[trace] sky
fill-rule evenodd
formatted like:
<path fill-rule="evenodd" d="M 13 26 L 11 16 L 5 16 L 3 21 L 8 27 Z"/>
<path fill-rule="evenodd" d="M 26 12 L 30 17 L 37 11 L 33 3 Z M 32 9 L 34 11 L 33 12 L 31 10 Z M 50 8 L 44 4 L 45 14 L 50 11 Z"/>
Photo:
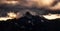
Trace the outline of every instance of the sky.
<path fill-rule="evenodd" d="M 60 0 L 7 0 L 9 1 L 5 0 L 0 0 L 0 16 L 6 16 L 6 13 L 11 12 L 15 12 L 15 13 L 19 12 L 21 16 L 22 15 L 25 14 L 27 11 L 31 13 L 33 15 L 48 14 L 49 13 L 59 13 L 60 11 Z"/>

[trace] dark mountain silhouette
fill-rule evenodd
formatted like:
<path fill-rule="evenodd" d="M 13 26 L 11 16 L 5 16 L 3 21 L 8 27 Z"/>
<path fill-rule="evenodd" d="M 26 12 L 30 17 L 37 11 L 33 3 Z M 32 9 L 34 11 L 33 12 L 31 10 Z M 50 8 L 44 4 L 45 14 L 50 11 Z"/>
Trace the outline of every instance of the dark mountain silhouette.
<path fill-rule="evenodd" d="M 24 16 L 18 19 L 14 19 L 10 20 L 10 19 L 6 21 L 1 21 L 0 24 L 0 31 L 59 31 L 60 29 L 59 25 L 60 27 L 60 19 L 52 20 L 47 20 L 38 16 L 35 16 L 31 15 L 28 11 Z"/>

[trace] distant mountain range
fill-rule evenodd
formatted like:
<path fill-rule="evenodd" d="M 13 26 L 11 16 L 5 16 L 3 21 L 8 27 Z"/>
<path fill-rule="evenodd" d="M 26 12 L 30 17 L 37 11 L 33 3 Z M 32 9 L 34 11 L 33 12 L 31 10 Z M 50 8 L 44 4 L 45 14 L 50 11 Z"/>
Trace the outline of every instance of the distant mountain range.
<path fill-rule="evenodd" d="M 59 28 L 60 24 L 60 19 L 53 20 L 49 20 L 42 18 L 38 16 L 34 16 L 30 14 L 28 12 L 25 14 L 26 15 L 18 19 L 14 19 L 10 20 L 10 19 L 6 21 L 1 21 L 0 24 L 0 31 L 55 31 L 60 30 L 60 26 Z"/>

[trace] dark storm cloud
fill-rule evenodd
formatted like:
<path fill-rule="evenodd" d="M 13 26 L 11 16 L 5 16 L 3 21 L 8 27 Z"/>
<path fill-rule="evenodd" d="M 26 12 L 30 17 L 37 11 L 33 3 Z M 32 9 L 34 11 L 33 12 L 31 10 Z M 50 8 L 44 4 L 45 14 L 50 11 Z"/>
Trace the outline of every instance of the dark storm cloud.
<path fill-rule="evenodd" d="M 26 12 L 24 11 L 29 10 L 35 12 L 39 14 L 46 14 L 47 12 L 47 10 L 43 8 L 31 7 L 22 6 L 18 5 L 14 6 L 8 5 L 1 5 L 0 7 L 1 11 L 4 10 L 4 12 L 10 12 L 8 11 L 17 12 L 21 11 L 19 12 L 23 11 Z M 46 11 L 46 12 L 45 13 L 45 11 Z"/>
<path fill-rule="evenodd" d="M 26 14 L 27 9 L 29 11 L 36 12 L 38 14 L 42 14 L 55 13 L 60 13 L 59 9 L 58 11 L 51 10 L 47 8 L 49 7 L 40 7 L 40 5 L 33 2 L 30 2 L 26 0 L 20 0 L 21 2 L 20 3 L 16 5 L 4 4 L 0 4 L 0 7 L 1 11 L 0 9 L 1 14 L 2 14 L 6 15 L 4 14 L 11 11 L 14 12 L 20 12 L 24 14 L 25 12 Z M 58 3 L 56 2 L 52 4 L 54 6 Z M 38 3 L 38 0 L 37 1 Z M 38 5 L 39 5 L 39 6 L 38 7 Z M 44 6 L 44 5 L 43 4 L 43 6 Z"/>

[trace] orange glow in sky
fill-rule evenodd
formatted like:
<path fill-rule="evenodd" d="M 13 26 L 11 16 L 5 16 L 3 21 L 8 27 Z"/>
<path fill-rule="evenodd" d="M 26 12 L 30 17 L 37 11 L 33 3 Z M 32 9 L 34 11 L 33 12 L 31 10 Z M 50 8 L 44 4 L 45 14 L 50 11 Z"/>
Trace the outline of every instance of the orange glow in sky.
<path fill-rule="evenodd" d="M 60 18 L 60 14 L 49 14 L 47 15 L 43 15 L 43 17 L 49 20 L 57 19 Z"/>
<path fill-rule="evenodd" d="M 17 15 L 15 13 L 11 12 L 6 14 L 8 15 L 5 17 L 0 17 L 0 21 L 4 20 L 5 21 L 9 19 L 13 19 L 17 17 Z"/>

